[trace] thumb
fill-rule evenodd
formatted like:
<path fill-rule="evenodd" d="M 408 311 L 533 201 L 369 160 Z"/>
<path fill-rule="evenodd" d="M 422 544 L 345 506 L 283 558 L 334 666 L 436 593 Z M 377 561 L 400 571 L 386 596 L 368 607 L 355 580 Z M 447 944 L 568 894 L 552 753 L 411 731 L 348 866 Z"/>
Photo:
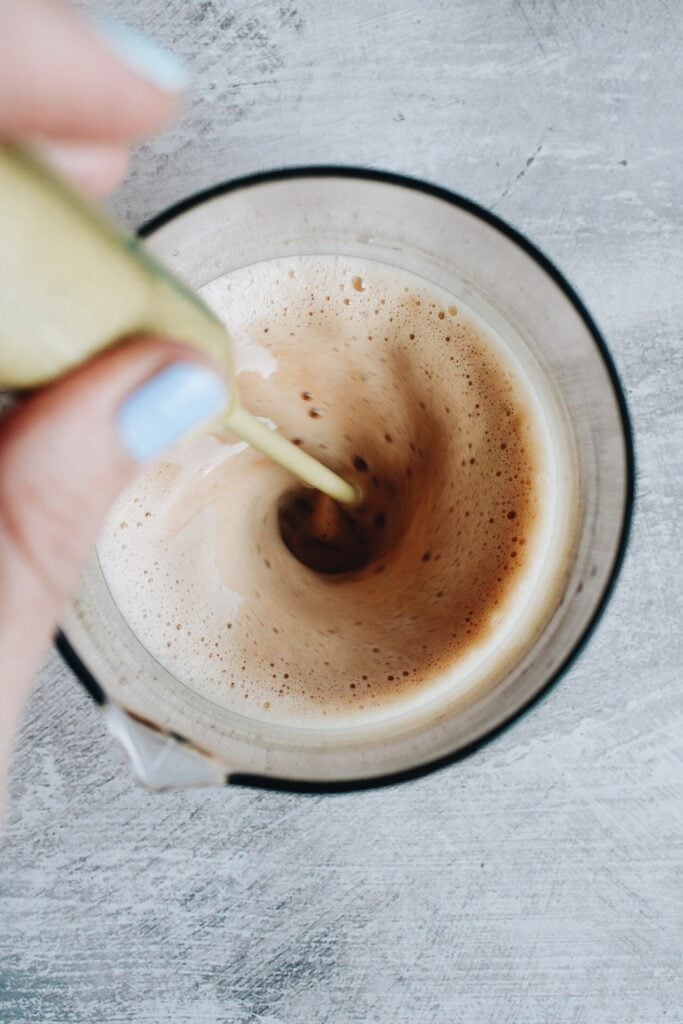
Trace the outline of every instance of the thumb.
<path fill-rule="evenodd" d="M 94 544 L 107 509 L 120 490 L 133 478 L 141 461 L 153 458 L 187 431 L 216 414 L 227 402 L 227 385 L 215 367 L 195 351 L 163 340 L 148 339 L 121 345 L 25 401 L 0 424 L 0 659 L 4 676 L 0 701 L 0 723 L 4 698 L 18 706 L 56 626 L 64 606 L 75 587 L 81 563 Z"/>

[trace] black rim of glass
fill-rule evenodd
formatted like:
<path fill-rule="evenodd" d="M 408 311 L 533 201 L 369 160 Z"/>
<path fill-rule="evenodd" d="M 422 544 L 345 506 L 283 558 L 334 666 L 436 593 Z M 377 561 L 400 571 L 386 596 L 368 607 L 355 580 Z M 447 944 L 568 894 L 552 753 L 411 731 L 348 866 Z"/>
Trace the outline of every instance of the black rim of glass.
<path fill-rule="evenodd" d="M 632 425 L 624 392 L 615 364 L 605 341 L 583 301 L 556 266 L 521 232 L 481 205 L 459 194 L 434 184 L 392 172 L 349 166 L 322 165 L 283 168 L 232 179 L 194 194 L 176 203 L 144 223 L 137 233 L 144 238 L 191 208 L 230 192 L 271 182 L 297 178 L 348 178 L 373 181 L 418 191 L 463 209 L 492 226 L 523 249 L 552 279 L 570 301 L 587 328 L 604 363 L 619 411 L 626 456 L 626 491 L 618 544 L 609 576 L 589 621 L 564 661 L 523 706 L 514 711 L 498 725 L 467 745 L 439 758 L 398 772 L 354 780 L 323 782 L 292 780 L 240 773 L 231 774 L 226 781 L 255 787 L 306 793 L 342 792 L 379 787 L 417 778 L 450 765 L 472 754 L 504 732 L 546 696 L 575 662 L 595 631 L 612 595 L 626 554 L 633 515 L 635 491 L 635 455 Z M 58 631 L 55 643 L 61 656 L 94 700 L 102 706 L 107 702 L 106 692 L 81 659 L 63 631 Z"/>

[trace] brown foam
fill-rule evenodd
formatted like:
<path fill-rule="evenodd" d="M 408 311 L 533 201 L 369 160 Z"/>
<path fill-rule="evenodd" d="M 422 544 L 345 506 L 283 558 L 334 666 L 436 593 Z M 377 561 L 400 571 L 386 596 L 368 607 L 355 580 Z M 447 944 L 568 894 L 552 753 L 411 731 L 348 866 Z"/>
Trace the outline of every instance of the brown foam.
<path fill-rule="evenodd" d="M 512 363 L 454 299 L 418 278 L 370 262 L 308 256 L 246 269 L 206 288 L 206 297 L 223 316 L 252 368 L 239 374 L 241 400 L 253 413 L 275 420 L 286 435 L 362 488 L 366 502 L 352 517 L 303 494 L 285 473 L 230 438 L 202 439 L 193 449 L 147 473 L 119 502 L 100 545 L 101 560 L 113 594 L 140 639 L 177 677 L 219 704 L 274 720 L 351 719 L 400 705 L 492 640 L 505 624 L 505 611 L 528 576 L 536 548 L 545 479 L 539 423 Z"/>

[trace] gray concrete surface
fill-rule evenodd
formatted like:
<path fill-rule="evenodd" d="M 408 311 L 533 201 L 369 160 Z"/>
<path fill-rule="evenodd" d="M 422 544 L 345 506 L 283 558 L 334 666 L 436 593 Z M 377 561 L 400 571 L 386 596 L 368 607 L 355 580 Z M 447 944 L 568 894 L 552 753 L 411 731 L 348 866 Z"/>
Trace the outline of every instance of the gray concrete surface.
<path fill-rule="evenodd" d="M 141 149 L 115 207 L 133 224 L 189 192 L 230 176 L 282 164 L 343 161 L 411 172 L 455 188 L 493 208 L 535 239 L 577 285 L 609 339 L 631 402 L 638 442 L 638 505 L 632 543 L 618 591 L 590 648 L 548 700 L 496 742 L 465 762 L 409 785 L 328 798 L 233 790 L 151 794 L 136 786 L 89 701 L 55 656 L 49 656 L 28 709 L 16 759 L 9 829 L 1 863 L 2 1021 L 167 1024 L 671 1024 L 683 1021 L 683 698 L 681 694 L 681 396 L 682 368 L 681 0 L 261 0 L 125 0 L 108 8 L 159 36 L 188 58 L 196 88 L 180 125 Z"/>

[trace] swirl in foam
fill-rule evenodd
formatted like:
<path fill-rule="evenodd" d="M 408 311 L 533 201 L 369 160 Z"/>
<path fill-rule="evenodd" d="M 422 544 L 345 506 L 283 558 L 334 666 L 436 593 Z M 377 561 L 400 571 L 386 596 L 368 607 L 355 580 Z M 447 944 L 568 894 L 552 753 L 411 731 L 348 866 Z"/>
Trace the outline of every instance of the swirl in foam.
<path fill-rule="evenodd" d="M 419 277 L 376 263 L 327 255 L 269 261 L 240 270 L 204 286 L 203 296 L 225 322 L 235 344 L 241 398 L 248 409 L 277 423 L 288 437 L 362 487 L 366 499 L 351 572 L 316 572 L 298 560 L 301 528 L 310 525 L 311 508 L 286 472 L 229 436 L 207 436 L 182 447 L 138 479 L 115 506 L 97 549 L 113 598 L 138 638 L 165 668 L 195 692 L 230 710 L 274 723 L 325 726 L 358 723 L 394 715 L 441 695 L 492 683 L 518 656 L 556 604 L 569 537 L 556 470 L 558 446 L 534 386 L 513 352 L 458 300 Z"/>

